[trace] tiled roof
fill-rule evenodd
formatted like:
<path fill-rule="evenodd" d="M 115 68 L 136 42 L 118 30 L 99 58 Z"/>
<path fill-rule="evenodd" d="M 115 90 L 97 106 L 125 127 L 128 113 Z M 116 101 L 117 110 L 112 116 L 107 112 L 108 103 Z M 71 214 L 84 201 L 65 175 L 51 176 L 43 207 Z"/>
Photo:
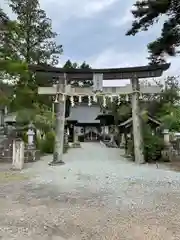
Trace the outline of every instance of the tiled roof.
<path fill-rule="evenodd" d="M 95 105 L 90 106 L 90 107 L 87 104 L 83 105 L 77 105 L 71 108 L 70 113 L 69 119 L 68 117 L 67 120 L 76 120 L 80 123 L 97 123 L 101 122 L 99 120 L 95 120 L 98 115 L 99 115 L 100 111 L 100 107 Z"/>

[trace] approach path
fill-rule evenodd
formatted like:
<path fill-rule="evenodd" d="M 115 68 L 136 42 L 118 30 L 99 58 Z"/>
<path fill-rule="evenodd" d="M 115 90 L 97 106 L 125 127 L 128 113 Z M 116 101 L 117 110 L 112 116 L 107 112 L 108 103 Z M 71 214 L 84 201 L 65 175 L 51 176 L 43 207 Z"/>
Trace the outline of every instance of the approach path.
<path fill-rule="evenodd" d="M 64 156 L 65 165 L 53 167 L 48 166 L 48 162 L 52 160 L 50 156 L 43 157 L 43 160 L 30 165 L 21 172 L 22 176 L 29 176 L 28 180 L 11 181 L 0 184 L 0 236 L 5 237 L 1 239 L 54 240 L 86 240 L 101 240 L 105 239 L 110 240 L 161 240 L 172 240 L 180 239 L 180 174 L 172 171 L 157 169 L 154 167 L 144 165 L 139 166 L 129 162 L 121 157 L 122 152 L 118 149 L 110 149 L 103 146 L 98 143 L 83 143 L 81 149 L 70 149 L 68 153 Z"/>

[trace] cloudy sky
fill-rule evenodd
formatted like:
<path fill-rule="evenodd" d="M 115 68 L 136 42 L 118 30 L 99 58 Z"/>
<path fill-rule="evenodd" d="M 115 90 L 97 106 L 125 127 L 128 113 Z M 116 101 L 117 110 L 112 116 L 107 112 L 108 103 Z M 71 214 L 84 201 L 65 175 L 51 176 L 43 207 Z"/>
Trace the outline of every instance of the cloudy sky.
<path fill-rule="evenodd" d="M 131 27 L 132 17 L 130 10 L 135 0 L 54 0 L 40 0 L 41 7 L 45 10 L 48 16 L 52 19 L 53 25 L 53 29 L 58 33 L 57 42 L 63 45 L 64 50 L 64 54 L 62 55 L 60 64 L 62 64 L 68 59 L 80 63 L 85 61 L 95 68 L 108 67 L 123 67 L 141 65 L 146 65 L 148 55 L 146 46 L 148 42 L 155 39 L 159 34 L 161 27 L 161 23 L 153 27 L 147 32 L 141 33 L 134 37 L 129 37 L 125 36 L 126 31 Z M 179 65 L 180 62 L 178 57 L 169 60 L 172 62 L 171 68 L 165 73 L 169 75 L 173 74 L 177 75 L 180 74 Z"/>

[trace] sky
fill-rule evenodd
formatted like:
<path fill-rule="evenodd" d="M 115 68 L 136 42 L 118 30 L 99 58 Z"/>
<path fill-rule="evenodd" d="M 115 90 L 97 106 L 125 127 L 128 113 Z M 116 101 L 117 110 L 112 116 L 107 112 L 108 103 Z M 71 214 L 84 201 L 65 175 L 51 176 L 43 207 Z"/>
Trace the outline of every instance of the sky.
<path fill-rule="evenodd" d="M 126 31 L 130 28 L 133 18 L 131 10 L 135 0 L 54 0 L 40 0 L 40 5 L 46 12 L 48 17 L 52 19 L 53 28 L 58 34 L 56 42 L 63 45 L 64 52 L 61 57 L 59 65 L 61 66 L 69 59 L 74 62 L 82 63 L 84 60 L 94 68 L 113 68 L 146 65 L 148 61 L 147 43 L 155 39 L 160 33 L 162 21 L 161 21 L 146 32 L 142 32 L 135 36 L 125 36 Z M 171 62 L 171 68 L 163 75 L 180 75 L 180 57 L 167 59 Z M 10 11 L 4 2 L 3 7 L 8 13 Z M 118 81 L 113 81 L 112 85 L 121 85 Z M 5 2 L 7 0 L 0 0 Z"/>

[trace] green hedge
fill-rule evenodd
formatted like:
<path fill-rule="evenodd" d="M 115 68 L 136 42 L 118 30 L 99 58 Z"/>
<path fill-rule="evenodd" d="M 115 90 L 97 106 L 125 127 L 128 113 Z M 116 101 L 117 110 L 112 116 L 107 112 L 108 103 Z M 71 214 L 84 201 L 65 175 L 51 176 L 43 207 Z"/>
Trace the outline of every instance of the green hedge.
<path fill-rule="evenodd" d="M 55 140 L 55 136 L 54 132 L 47 132 L 44 139 L 42 139 L 38 138 L 37 140 L 37 144 L 38 150 L 39 148 L 42 153 L 52 154 L 54 149 Z"/>
<path fill-rule="evenodd" d="M 37 147 L 42 153 L 51 154 L 52 154 L 54 150 L 55 140 L 55 134 L 52 130 L 51 132 L 47 132 L 44 139 L 42 139 L 38 138 L 37 141 Z M 66 153 L 68 150 L 69 146 L 68 144 L 64 144 L 63 152 Z"/>
<path fill-rule="evenodd" d="M 143 149 L 144 157 L 146 162 L 152 162 L 161 160 L 161 151 L 162 151 L 164 146 L 164 142 L 162 138 L 160 136 L 156 135 L 152 135 L 152 132 L 150 127 L 148 126 L 150 125 L 145 124 L 143 127 Z M 130 138 L 128 141 L 128 153 L 132 155 L 133 161 L 134 159 L 134 145 L 132 140 Z"/>
<path fill-rule="evenodd" d="M 151 162 L 161 160 L 161 153 L 163 149 L 164 145 L 164 141 L 163 140 L 160 136 L 156 135 L 152 135 L 150 128 L 146 127 L 143 132 L 144 144 L 144 155 L 145 159 L 147 162 Z"/>

